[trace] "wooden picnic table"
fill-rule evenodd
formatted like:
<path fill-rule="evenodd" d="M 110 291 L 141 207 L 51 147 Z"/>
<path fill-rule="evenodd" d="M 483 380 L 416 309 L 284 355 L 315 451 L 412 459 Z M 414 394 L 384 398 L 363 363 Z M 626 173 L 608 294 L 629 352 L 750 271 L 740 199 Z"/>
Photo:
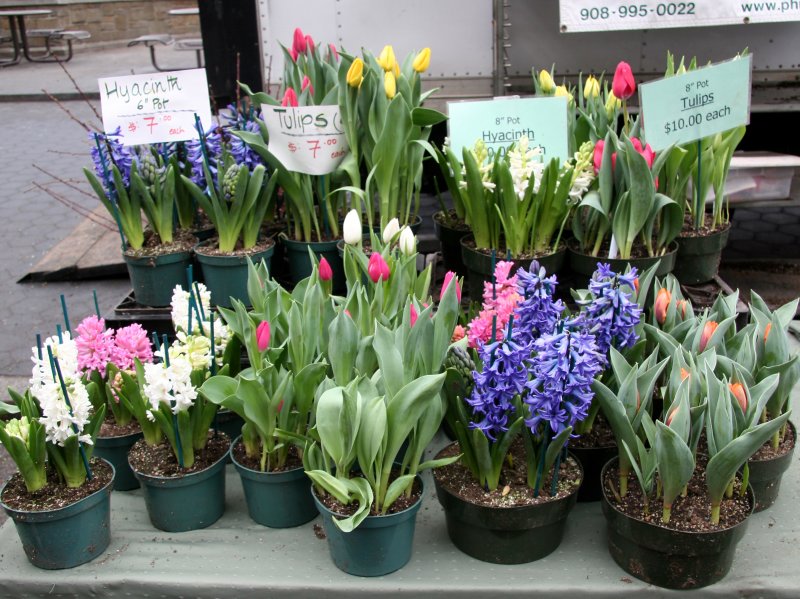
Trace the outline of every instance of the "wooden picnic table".
<path fill-rule="evenodd" d="M 30 16 L 41 16 L 53 14 L 53 11 L 49 9 L 11 9 L 0 11 L 0 17 L 7 17 L 9 22 L 10 35 L 14 50 L 14 56 L 10 60 L 0 61 L 0 66 L 9 66 L 19 64 L 23 55 L 28 60 L 32 62 L 42 62 L 42 57 L 31 57 L 29 47 L 25 24 L 25 17 Z"/>

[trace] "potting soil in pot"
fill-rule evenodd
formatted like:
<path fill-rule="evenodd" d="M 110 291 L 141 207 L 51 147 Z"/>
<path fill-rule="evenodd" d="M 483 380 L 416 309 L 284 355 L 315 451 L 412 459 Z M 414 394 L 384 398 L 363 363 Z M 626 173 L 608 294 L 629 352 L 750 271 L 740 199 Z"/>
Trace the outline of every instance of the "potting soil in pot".
<path fill-rule="evenodd" d="M 171 446 L 166 442 L 156 446 L 148 446 L 142 438 L 132 447 L 129 456 L 130 463 L 135 471 L 149 476 L 170 477 L 183 475 L 204 470 L 217 462 L 228 450 L 230 446 L 230 440 L 222 431 L 216 435 L 210 431 L 208 443 L 205 448 L 195 451 L 195 461 L 191 468 L 181 468 L 172 452 Z"/>

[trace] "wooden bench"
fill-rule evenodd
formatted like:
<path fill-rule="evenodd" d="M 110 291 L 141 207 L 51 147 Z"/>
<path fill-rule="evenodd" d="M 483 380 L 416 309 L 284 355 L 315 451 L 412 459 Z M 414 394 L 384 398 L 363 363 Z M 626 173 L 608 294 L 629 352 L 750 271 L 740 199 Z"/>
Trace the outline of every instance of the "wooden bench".
<path fill-rule="evenodd" d="M 46 51 L 43 55 L 35 58 L 30 59 L 35 62 L 48 62 L 54 59 L 66 62 L 70 61 L 73 56 L 73 41 L 80 40 L 85 40 L 91 38 L 91 34 L 87 31 L 81 30 L 44 29 L 33 29 L 26 32 L 28 40 L 39 38 L 43 39 Z"/>
<path fill-rule="evenodd" d="M 159 67 L 156 57 L 156 48 L 159 46 L 175 46 L 175 50 L 188 51 L 192 51 L 196 52 L 197 67 L 202 69 L 202 56 L 203 46 L 202 39 L 198 38 L 191 38 L 177 39 L 169 34 L 147 34 L 130 41 L 127 45 L 130 47 L 137 45 L 144 45 L 149 48 L 151 60 L 154 68 L 158 71 L 180 70 L 182 69 L 166 68 Z"/>

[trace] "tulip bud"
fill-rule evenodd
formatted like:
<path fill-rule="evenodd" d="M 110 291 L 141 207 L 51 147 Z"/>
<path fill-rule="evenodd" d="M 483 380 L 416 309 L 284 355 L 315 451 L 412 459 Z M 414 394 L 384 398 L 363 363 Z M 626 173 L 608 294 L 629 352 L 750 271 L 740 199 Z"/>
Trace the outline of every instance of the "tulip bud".
<path fill-rule="evenodd" d="M 399 222 L 397 218 L 392 218 L 384 229 L 382 236 L 383 241 L 387 244 L 390 243 L 399 232 L 400 230 Z"/>
<path fill-rule="evenodd" d="M 306 34 L 305 39 L 306 50 L 313 53 L 315 49 L 315 45 L 313 40 L 311 36 Z"/>
<path fill-rule="evenodd" d="M 296 62 L 299 56 L 299 54 L 295 49 L 294 47 L 293 47 L 289 49 L 289 52 L 293 62 Z"/>
<path fill-rule="evenodd" d="M 615 112 L 621 108 L 621 101 L 615 96 L 613 92 L 610 92 L 606 100 L 605 106 L 607 117 L 610 120 L 613 116 Z"/>
<path fill-rule="evenodd" d="M 296 28 L 293 35 L 293 44 L 292 48 L 299 54 L 305 53 L 306 49 L 306 38 L 300 28 Z"/>
<path fill-rule="evenodd" d="M 656 156 L 656 154 L 648 142 L 640 152 L 641 154 L 646 160 L 648 167 L 652 167 Z"/>
<path fill-rule="evenodd" d="M 443 297 L 449 285 L 454 279 L 456 287 L 456 294 L 459 304 L 461 301 L 461 291 L 456 274 L 456 273 L 452 271 L 448 271 L 445 276 L 444 280 L 440 294 L 440 302 Z"/>
<path fill-rule="evenodd" d="M 345 217 L 343 225 L 343 236 L 345 243 L 352 245 L 357 245 L 361 240 L 363 235 L 361 219 L 357 210 L 351 209 Z"/>
<path fill-rule="evenodd" d="M 685 66 L 683 62 L 682 61 L 676 72 L 676 75 L 681 75 L 686 73 L 687 72 Z"/>
<path fill-rule="evenodd" d="M 633 282 L 634 284 L 634 289 L 636 294 L 638 295 L 640 288 L 639 278 L 637 277 L 636 277 Z"/>
<path fill-rule="evenodd" d="M 550 73 L 544 69 L 540 71 L 538 79 L 539 79 L 539 85 L 541 89 L 544 94 L 550 95 L 554 92 L 555 88 L 555 84 Z"/>
<path fill-rule="evenodd" d="M 714 321 L 707 321 L 704 326 L 701 336 L 698 348 L 698 352 L 703 352 L 705 349 L 711 337 L 718 326 L 718 323 Z"/>
<path fill-rule="evenodd" d="M 333 275 L 331 266 L 328 262 L 325 257 L 321 257 L 319 264 L 319 278 L 323 281 L 327 281 L 331 280 Z"/>
<path fill-rule="evenodd" d="M 285 107 L 298 107 L 298 101 L 296 91 L 290 87 L 286 89 L 283 99 L 282 98 L 281 105 Z"/>
<path fill-rule="evenodd" d="M 685 300 L 679 300 L 676 304 L 676 311 L 680 314 L 682 319 L 685 319 L 686 315 L 686 311 L 687 301 Z"/>
<path fill-rule="evenodd" d="M 281 399 L 276 408 L 276 412 L 280 413 L 284 404 L 284 399 Z"/>
<path fill-rule="evenodd" d="M 766 325 L 764 333 L 764 343 L 766 344 L 769 335 L 771 330 L 772 324 L 771 322 Z"/>
<path fill-rule="evenodd" d="M 595 98 L 599 96 L 600 92 L 600 88 L 598 80 L 594 76 L 590 75 L 587 79 L 584 87 L 583 94 L 585 99 Z"/>
<path fill-rule="evenodd" d="M 466 331 L 462 325 L 456 325 L 453 334 L 451 338 L 451 343 L 457 342 L 462 339 L 466 336 Z"/>
<path fill-rule="evenodd" d="M 595 173 L 597 174 L 601 168 L 605 142 L 601 139 L 596 142 L 593 153 L 593 162 Z"/>
<path fill-rule="evenodd" d="M 267 321 L 263 321 L 257 326 L 256 333 L 256 338 L 258 350 L 262 352 L 266 350 L 269 346 L 270 339 L 271 335 L 270 323 Z"/>
<path fill-rule="evenodd" d="M 309 93 L 312 97 L 314 94 L 314 89 L 312 84 L 311 81 L 307 75 L 305 75 L 302 81 L 301 88 L 301 90 L 305 90 L 307 88 L 309 89 Z"/>
<path fill-rule="evenodd" d="M 742 384 L 737 382 L 738 383 L 729 383 L 729 388 L 732 393 L 736 399 L 743 412 L 746 412 L 748 404 L 748 402 L 745 390 Z"/>
<path fill-rule="evenodd" d="M 684 368 L 681 368 L 680 374 L 681 378 L 681 382 L 690 376 L 690 372 Z"/>
<path fill-rule="evenodd" d="M 368 265 L 368 274 L 373 283 L 378 283 L 379 280 L 387 281 L 390 275 L 390 271 L 388 265 L 379 252 L 373 252 L 370 257 Z"/>
<path fill-rule="evenodd" d="M 357 57 L 354 60 L 348 70 L 346 77 L 347 84 L 351 87 L 358 88 L 363 80 L 363 72 L 364 64 L 361 58 Z"/>
<path fill-rule="evenodd" d="M 329 46 L 329 50 L 330 58 L 338 62 L 339 58 L 339 55 L 337 50 L 334 44 L 330 43 Z"/>
<path fill-rule="evenodd" d="M 631 67 L 628 63 L 621 61 L 616 68 L 612 84 L 612 90 L 614 95 L 622 100 L 626 100 L 635 94 L 636 85 Z"/>
<path fill-rule="evenodd" d="M 401 231 L 399 242 L 399 247 L 402 254 L 406 256 L 410 256 L 416 253 L 416 246 L 417 240 L 412 230 L 406 225 Z"/>
<path fill-rule="evenodd" d="M 410 303 L 410 326 L 413 327 L 418 319 L 418 315 L 417 311 L 412 303 L 411 305 Z"/>
<path fill-rule="evenodd" d="M 668 307 L 671 301 L 671 293 L 666 288 L 662 288 L 658 291 L 654 306 L 654 311 L 656 320 L 659 324 L 663 325 L 666 319 Z"/>
<path fill-rule="evenodd" d="M 679 406 L 674 407 L 669 413 L 665 423 L 668 427 L 670 426 L 673 419 L 678 412 L 679 410 Z"/>
<path fill-rule="evenodd" d="M 393 71 L 395 67 L 396 61 L 395 55 L 393 49 L 391 45 L 386 45 L 381 52 L 377 59 L 378 63 L 384 71 L 389 72 Z"/>
<path fill-rule="evenodd" d="M 396 79 L 394 73 L 391 71 L 387 71 L 384 76 L 384 87 L 387 98 L 391 100 L 396 94 Z"/>
<path fill-rule="evenodd" d="M 568 100 L 568 104 L 574 105 L 574 98 L 565 85 L 560 85 L 556 87 L 555 94 L 556 97 L 566 97 Z"/>
<path fill-rule="evenodd" d="M 424 72 L 428 69 L 430 64 L 431 52 L 430 48 L 427 47 L 420 51 L 412 63 L 412 67 L 416 72 L 420 73 Z"/>

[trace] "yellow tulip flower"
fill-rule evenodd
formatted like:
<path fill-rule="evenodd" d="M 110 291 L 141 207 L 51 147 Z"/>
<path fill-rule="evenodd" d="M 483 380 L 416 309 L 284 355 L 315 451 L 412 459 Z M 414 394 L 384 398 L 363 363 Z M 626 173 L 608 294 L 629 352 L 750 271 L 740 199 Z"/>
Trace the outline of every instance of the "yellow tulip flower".
<path fill-rule="evenodd" d="M 598 97 L 600 93 L 600 88 L 598 80 L 593 76 L 590 75 L 587 79 L 584 86 L 583 94 L 585 99 L 594 98 Z"/>
<path fill-rule="evenodd" d="M 429 47 L 427 47 L 420 51 L 414 60 L 412 66 L 415 71 L 419 73 L 425 72 L 429 68 L 431 55 L 431 51 Z"/>
<path fill-rule="evenodd" d="M 381 52 L 377 59 L 378 64 L 382 67 L 384 71 L 393 71 L 397 62 L 395 56 L 393 49 L 391 45 L 386 45 Z"/>
<path fill-rule="evenodd" d="M 358 88 L 363 80 L 363 72 L 364 64 L 361 58 L 356 57 L 347 72 L 346 79 L 349 86 L 356 88 Z"/>
<path fill-rule="evenodd" d="M 387 98 L 390 99 L 394 98 L 396 94 L 396 81 L 394 73 L 390 70 L 385 73 L 384 80 L 384 87 Z"/>
<path fill-rule="evenodd" d="M 552 77 L 548 71 L 543 69 L 539 74 L 539 84 L 543 93 L 550 95 L 555 89 L 555 84 Z"/>

